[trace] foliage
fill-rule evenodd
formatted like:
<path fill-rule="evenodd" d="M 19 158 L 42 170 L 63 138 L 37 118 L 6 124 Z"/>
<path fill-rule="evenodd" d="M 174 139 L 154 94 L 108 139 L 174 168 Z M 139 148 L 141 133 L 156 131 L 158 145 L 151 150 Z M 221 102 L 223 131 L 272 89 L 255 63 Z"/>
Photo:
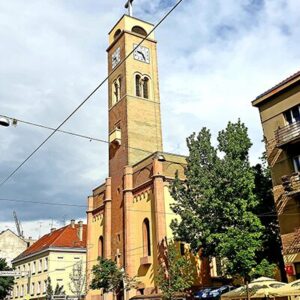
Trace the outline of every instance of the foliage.
<path fill-rule="evenodd" d="M 176 294 L 181 293 L 185 291 L 192 286 L 193 282 L 193 274 L 192 272 L 193 266 L 190 259 L 187 254 L 181 256 L 176 245 L 174 241 L 169 241 L 167 245 L 163 263 L 159 264 L 158 273 L 156 279 L 158 286 L 161 290 L 164 299 L 174 299 Z"/>
<path fill-rule="evenodd" d="M 93 266 L 92 272 L 93 274 L 93 278 L 90 287 L 92 289 L 103 289 L 103 292 L 106 293 L 112 292 L 117 296 L 125 290 L 129 290 L 136 287 L 137 283 L 136 279 L 130 277 L 125 273 L 123 269 L 118 268 L 117 264 L 112 260 L 99 257 L 98 260 L 98 264 Z"/>
<path fill-rule="evenodd" d="M 250 276 L 253 278 L 257 278 L 262 276 L 266 277 L 270 277 L 273 278 L 275 274 L 276 270 L 276 264 L 270 264 L 266 259 L 262 259 L 262 261 L 250 272 Z"/>
<path fill-rule="evenodd" d="M 13 287 L 14 281 L 13 277 L 0 277 L 0 299 L 4 299 L 9 294 Z M 5 259 L 4 258 L 0 258 L 0 271 L 11 271 L 12 269 L 8 267 L 8 266 Z"/>
<path fill-rule="evenodd" d="M 69 287 L 72 293 L 77 296 L 78 299 L 81 299 L 82 295 L 85 295 L 86 293 L 86 284 L 85 273 L 83 267 L 82 261 L 78 261 L 73 267 L 72 272 L 69 276 L 70 280 Z"/>
<path fill-rule="evenodd" d="M 51 282 L 51 278 L 49 276 L 47 279 L 46 293 L 46 297 L 47 299 L 51 299 L 51 297 L 52 297 L 54 293 Z"/>
<path fill-rule="evenodd" d="M 272 181 L 269 168 L 267 165 L 265 155 L 263 155 L 262 160 L 262 164 L 258 164 L 253 167 L 253 169 L 255 176 L 255 187 L 254 191 L 259 201 L 253 212 L 258 215 L 264 227 L 262 238 L 263 246 L 261 251 L 257 255 L 259 260 L 265 258 L 272 263 L 275 263 L 279 268 L 281 272 L 282 281 L 286 281 L 286 273 L 284 268 L 284 264 L 282 254 L 282 245 L 280 237 L 279 226 L 276 209 L 273 196 L 272 189 Z"/>
<path fill-rule="evenodd" d="M 62 285 L 60 286 L 57 282 L 57 284 L 54 291 L 54 295 L 65 295 L 64 286 Z"/>
<path fill-rule="evenodd" d="M 259 219 L 253 212 L 254 208 L 259 204 L 254 192 L 255 182 L 254 174 L 249 162 L 248 154 L 251 144 L 245 125 L 240 120 L 236 123 L 229 122 L 225 130 L 220 131 L 217 138 L 218 144 L 215 148 L 211 142 L 211 133 L 207 128 L 203 128 L 198 135 L 192 134 L 187 140 L 189 155 L 187 159 L 187 166 L 185 170 L 186 179 L 183 183 L 177 175 L 171 187 L 171 193 L 175 201 L 172 210 L 181 217 L 180 221 L 174 220 L 171 225 L 177 239 L 190 243 L 192 251 L 197 252 L 201 249 L 202 255 L 206 257 L 221 257 L 224 262 L 224 274 L 234 276 L 240 276 L 248 280 L 248 276 L 253 268 L 257 265 L 256 253 L 262 246 L 262 233 L 263 227 Z"/>

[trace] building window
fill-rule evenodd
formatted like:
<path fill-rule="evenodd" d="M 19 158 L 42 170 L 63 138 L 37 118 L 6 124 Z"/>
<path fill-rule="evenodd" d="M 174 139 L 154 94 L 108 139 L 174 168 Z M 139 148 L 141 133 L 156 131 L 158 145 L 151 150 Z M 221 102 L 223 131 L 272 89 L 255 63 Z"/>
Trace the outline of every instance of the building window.
<path fill-rule="evenodd" d="M 36 270 L 36 262 L 33 262 L 32 265 L 32 274 L 35 274 Z"/>
<path fill-rule="evenodd" d="M 122 81 L 121 77 L 118 77 L 113 83 L 113 105 L 120 101 L 121 97 Z"/>
<path fill-rule="evenodd" d="M 24 285 L 22 285 L 21 288 L 20 296 L 23 297 L 24 295 Z"/>
<path fill-rule="evenodd" d="M 31 285 L 31 289 L 30 294 L 33 295 L 34 295 L 35 291 L 35 285 L 33 282 Z"/>
<path fill-rule="evenodd" d="M 114 35 L 114 39 L 115 39 L 121 34 L 121 30 L 119 29 L 117 30 L 116 31 Z"/>
<path fill-rule="evenodd" d="M 135 26 L 132 28 L 132 32 L 145 36 L 147 36 L 147 33 L 144 28 L 143 28 L 139 26 Z"/>
<path fill-rule="evenodd" d="M 290 109 L 284 113 L 286 121 L 288 124 L 292 124 L 300 121 L 300 105 L 298 105 Z"/>
<path fill-rule="evenodd" d="M 37 294 L 40 294 L 41 290 L 41 283 L 42 282 L 38 281 L 37 286 Z"/>
<path fill-rule="evenodd" d="M 42 272 L 42 259 L 40 259 L 38 263 L 38 271 L 39 273 Z"/>
<path fill-rule="evenodd" d="M 137 97 L 141 97 L 141 77 L 140 75 L 136 75 L 135 78 L 136 95 Z"/>
<path fill-rule="evenodd" d="M 138 74 L 136 74 L 135 77 L 135 93 L 137 97 L 142 97 L 146 99 L 149 99 L 149 85 L 150 81 L 148 77 L 146 76 L 142 76 Z"/>
<path fill-rule="evenodd" d="M 15 297 L 17 298 L 19 296 L 18 293 L 18 286 L 16 286 L 15 291 Z"/>
<path fill-rule="evenodd" d="M 143 82 L 143 97 L 147 99 L 149 98 L 149 79 L 146 77 L 144 77 Z"/>
<path fill-rule="evenodd" d="M 293 163 L 295 172 L 300 172 L 300 155 L 296 155 L 298 156 L 293 157 Z"/>
<path fill-rule="evenodd" d="M 150 237 L 150 229 L 149 220 L 146 218 L 143 223 L 143 229 L 142 227 L 143 237 L 143 256 L 151 256 L 151 252 Z"/>
<path fill-rule="evenodd" d="M 43 293 L 44 295 L 46 292 L 48 283 L 47 280 L 44 280 Z"/>
<path fill-rule="evenodd" d="M 103 257 L 104 257 L 104 243 L 103 236 L 101 236 L 99 237 L 98 246 L 98 256 Z"/>
<path fill-rule="evenodd" d="M 44 261 L 44 271 L 47 271 L 48 269 L 48 258 L 46 257 Z"/>

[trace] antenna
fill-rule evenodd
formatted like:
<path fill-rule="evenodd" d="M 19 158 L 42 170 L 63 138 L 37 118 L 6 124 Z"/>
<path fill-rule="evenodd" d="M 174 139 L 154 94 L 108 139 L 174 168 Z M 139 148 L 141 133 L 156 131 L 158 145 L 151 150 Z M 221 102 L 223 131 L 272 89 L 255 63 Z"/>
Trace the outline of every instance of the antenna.
<path fill-rule="evenodd" d="M 15 211 L 13 211 L 13 215 L 14 217 L 15 223 L 17 230 L 18 236 L 22 238 L 24 238 L 23 234 L 23 230 L 21 228 L 21 223 L 18 219 L 17 215 Z"/>

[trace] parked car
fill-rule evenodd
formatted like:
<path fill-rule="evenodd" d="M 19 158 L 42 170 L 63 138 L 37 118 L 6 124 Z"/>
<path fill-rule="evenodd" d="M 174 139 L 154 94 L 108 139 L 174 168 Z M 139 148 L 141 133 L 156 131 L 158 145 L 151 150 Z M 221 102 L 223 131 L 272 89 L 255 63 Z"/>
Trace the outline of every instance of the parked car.
<path fill-rule="evenodd" d="M 227 286 L 215 287 L 211 287 L 205 288 L 195 293 L 194 296 L 195 299 L 205 299 L 209 300 L 209 299 L 213 300 L 217 300 L 220 299 L 220 296 L 225 293 L 234 289 L 234 287 L 226 285 Z"/>

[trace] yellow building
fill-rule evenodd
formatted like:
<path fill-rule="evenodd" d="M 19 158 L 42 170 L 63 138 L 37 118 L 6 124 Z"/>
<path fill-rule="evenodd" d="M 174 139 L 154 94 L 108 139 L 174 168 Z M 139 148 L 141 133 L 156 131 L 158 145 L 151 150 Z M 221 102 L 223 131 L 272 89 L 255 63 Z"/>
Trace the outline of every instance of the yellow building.
<path fill-rule="evenodd" d="M 256 98 L 252 103 L 254 106 L 259 108 L 266 146 L 267 155 L 272 177 L 274 199 L 277 210 L 283 247 L 283 252 L 286 269 L 289 281 L 300 279 L 300 72 L 298 72 Z"/>
<path fill-rule="evenodd" d="M 49 277 L 51 280 L 53 291 L 57 284 L 63 286 L 66 295 L 74 296 L 69 287 L 70 281 L 69 275 L 72 273 L 74 264 L 81 264 L 85 271 L 86 259 L 86 226 L 80 221 L 77 225 L 73 219 L 71 224 L 56 230 L 52 229 L 50 233 L 43 236 L 35 243 L 12 261 L 13 267 L 17 271 L 21 272 L 21 276 L 15 278 L 15 282 L 13 292 L 13 299 L 17 300 L 26 299 L 46 299 L 46 294 L 47 278 Z"/>
<path fill-rule="evenodd" d="M 157 270 L 160 252 L 160 245 L 165 238 L 172 238 L 172 233 L 169 227 L 171 220 L 175 217 L 170 208 L 172 201 L 169 190 L 169 185 L 177 170 L 182 180 L 184 176 L 185 157 L 163 152 L 161 122 L 157 54 L 157 42 L 152 31 L 154 26 L 149 23 L 125 14 L 116 24 L 109 33 L 108 60 L 108 72 L 110 76 L 108 82 L 109 148 L 109 175 L 105 182 L 93 190 L 92 194 L 88 199 L 87 220 L 88 224 L 87 242 L 89 246 L 87 250 L 87 275 L 89 284 L 92 277 L 91 272 L 93 265 L 97 263 L 97 257 L 101 256 L 115 260 L 119 266 L 124 268 L 129 276 L 137 276 L 140 283 L 139 287 L 127 294 L 127 298 L 140 295 L 149 296 L 158 292 L 155 277 Z M 199 262 L 197 266 L 197 274 L 195 284 L 202 286 L 211 285 L 210 268 L 207 262 Z M 99 299 L 100 291 L 90 290 L 86 298 L 90 300 Z M 129 55 L 137 45 L 139 45 L 132 55 Z"/>

